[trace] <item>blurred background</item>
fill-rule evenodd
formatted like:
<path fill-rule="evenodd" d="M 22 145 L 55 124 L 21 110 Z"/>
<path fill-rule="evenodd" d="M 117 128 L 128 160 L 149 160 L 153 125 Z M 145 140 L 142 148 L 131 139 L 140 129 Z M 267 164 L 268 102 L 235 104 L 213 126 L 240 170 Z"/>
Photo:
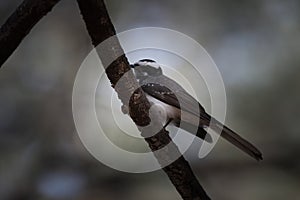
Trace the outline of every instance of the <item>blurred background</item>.
<path fill-rule="evenodd" d="M 258 163 L 220 139 L 213 151 L 204 159 L 194 159 L 191 151 L 186 154 L 197 177 L 212 199 L 237 200 L 300 199 L 300 162 L 298 158 L 300 147 L 300 129 L 298 124 L 300 119 L 300 92 L 300 2 L 296 0 L 254 0 L 250 1 L 242 0 L 193 0 L 186 2 L 177 0 L 153 1 L 129 0 L 123 1 L 109 0 L 107 7 L 117 32 L 144 26 L 156 26 L 174 29 L 190 36 L 202 44 L 215 61 L 223 77 L 227 94 L 227 113 L 226 124 L 236 130 L 255 144 L 263 152 L 264 160 Z M 0 199 L 7 200 L 31 199 L 54 200 L 74 199 L 78 200 L 109 199 L 181 199 L 166 175 L 161 171 L 142 174 L 132 174 L 116 171 L 102 164 L 90 155 L 81 142 L 76 132 L 72 114 L 72 90 L 75 77 L 80 65 L 92 48 L 89 37 L 75 1 L 63 0 L 44 18 L 38 23 L 0 70 Z M 22 1 L 18 0 L 0 0 L 0 24 L 4 23 L 7 18 Z"/>

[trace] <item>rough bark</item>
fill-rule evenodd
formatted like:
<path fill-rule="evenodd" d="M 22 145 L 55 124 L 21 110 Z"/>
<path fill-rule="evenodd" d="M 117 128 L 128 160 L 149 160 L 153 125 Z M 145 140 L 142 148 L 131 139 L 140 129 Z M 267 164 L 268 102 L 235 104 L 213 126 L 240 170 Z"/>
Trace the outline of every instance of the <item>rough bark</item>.
<path fill-rule="evenodd" d="M 148 125 L 150 121 L 149 114 L 150 105 L 143 92 L 138 86 L 136 81 L 132 73 L 127 73 L 130 69 L 128 61 L 124 54 L 111 64 L 107 63 L 106 64 L 107 56 L 121 55 L 119 53 L 123 51 L 117 39 L 110 43 L 112 45 L 103 52 L 98 52 L 104 66 L 109 65 L 106 69 L 107 75 L 113 87 L 125 73 L 130 75 L 126 79 L 122 88 L 115 88 L 115 89 L 123 103 L 125 102 L 128 97 L 132 92 L 131 90 L 135 90 L 134 95 L 131 96 L 129 105 L 130 115 L 134 122 L 138 125 Z M 108 38 L 116 34 L 115 30 L 107 11 L 103 0 L 77 0 L 82 15 L 93 44 L 95 47 Z M 190 166 L 183 156 L 180 156 L 175 162 L 163 168 L 163 169 L 183 199 L 197 199 L 206 200 L 210 199 L 196 178 Z M 158 160 L 158 162 L 162 165 L 169 160 L 173 160 L 172 155 L 176 155 L 176 153 L 180 153 L 176 145 L 172 141 L 165 129 L 163 129 L 158 133 L 153 136 L 146 138 L 147 134 L 151 134 L 151 126 L 146 129 L 141 129 L 146 141 Z M 167 144 L 169 146 L 163 151 L 155 151 L 166 146 Z"/>
<path fill-rule="evenodd" d="M 130 68 L 129 63 L 123 52 L 123 50 L 116 36 L 110 42 L 110 44 L 105 46 L 98 51 L 98 54 L 104 66 L 108 66 L 106 69 L 106 73 L 112 85 L 116 91 L 123 104 L 129 108 L 130 116 L 137 125 L 142 126 L 149 124 L 150 120 L 148 116 L 150 105 L 143 92 L 139 87 Z M 77 0 L 78 4 L 92 42 L 95 47 L 110 37 L 116 35 L 116 32 L 107 12 L 104 2 L 101 0 Z M 117 84 L 121 78 L 122 76 L 122 84 Z M 113 63 L 109 63 L 110 59 L 115 61 Z M 127 104 L 130 98 L 129 105 Z"/>
<path fill-rule="evenodd" d="M 183 199 L 188 200 L 209 200 L 210 198 L 205 191 L 198 181 L 193 172 L 189 164 L 183 156 L 181 155 L 176 161 L 170 164 L 163 168 L 164 171 L 168 176 L 174 186 Z M 165 162 L 167 162 L 170 160 L 176 160 L 172 157 L 180 154 L 179 150 L 176 145 L 169 136 L 167 131 L 164 129 L 160 131 L 160 132 L 153 136 L 145 139 L 161 165 L 165 166 Z M 158 149 L 162 149 L 164 146 L 169 145 L 162 151 L 157 151 Z M 148 131 L 143 131 L 142 134 L 146 134 L 144 133 Z"/>
<path fill-rule="evenodd" d="M 110 45 L 105 49 L 98 53 L 101 60 L 104 66 L 108 66 L 106 69 L 106 73 L 112 85 L 118 94 L 119 97 L 125 106 L 129 106 L 129 113 L 136 125 L 143 126 L 148 125 L 150 121 L 149 113 L 150 105 L 143 91 L 138 86 L 122 48 L 117 39 L 111 41 Z M 34 26 L 42 17 L 48 13 L 59 0 L 24 0 L 21 4 L 0 29 L 0 67 L 4 63 Z M 95 47 L 108 38 L 115 35 L 116 33 L 105 6 L 103 0 L 77 0 L 82 15 L 93 44 Z M 183 199 L 194 199 L 209 200 L 209 198 L 197 180 L 191 168 L 182 155 L 177 160 L 163 169 Z M 163 129 L 158 133 L 153 136 L 147 138 L 146 136 L 152 133 L 152 126 L 142 129 L 142 134 L 161 165 L 170 160 L 175 160 L 172 156 L 180 153 L 177 147 L 172 141 L 165 129 Z M 121 55 L 113 63 L 108 62 L 117 55 Z M 117 86 L 117 82 L 122 78 L 122 84 Z M 155 151 L 166 146 L 169 146 L 162 151 Z M 161 126 L 160 122 L 154 122 L 154 126 L 158 125 Z M 128 97 L 130 100 L 128 105 L 126 105 Z"/>

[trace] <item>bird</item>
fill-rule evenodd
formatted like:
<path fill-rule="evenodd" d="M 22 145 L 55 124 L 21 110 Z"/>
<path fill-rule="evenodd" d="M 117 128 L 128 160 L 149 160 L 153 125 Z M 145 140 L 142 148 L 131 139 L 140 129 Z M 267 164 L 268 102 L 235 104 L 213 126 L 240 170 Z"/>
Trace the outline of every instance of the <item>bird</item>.
<path fill-rule="evenodd" d="M 252 144 L 231 129 L 214 118 L 207 113 L 202 105 L 192 96 L 178 83 L 174 80 L 164 75 L 160 64 L 151 59 L 142 59 L 130 65 L 134 72 L 134 74 L 140 86 L 146 95 L 148 101 L 161 106 L 166 113 L 167 119 L 165 127 L 171 123 L 177 127 L 179 127 L 191 133 L 195 133 L 196 136 L 208 142 L 212 142 L 212 138 L 206 130 L 208 126 L 214 131 L 221 134 L 220 136 L 247 154 L 256 160 L 259 161 L 263 159 L 261 151 Z"/>

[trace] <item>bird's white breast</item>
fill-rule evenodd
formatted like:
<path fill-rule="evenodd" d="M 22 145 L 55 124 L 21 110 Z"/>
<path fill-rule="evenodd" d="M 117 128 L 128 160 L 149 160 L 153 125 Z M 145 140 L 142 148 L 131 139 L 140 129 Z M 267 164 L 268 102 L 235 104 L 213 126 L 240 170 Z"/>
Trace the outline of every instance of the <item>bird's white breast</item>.
<path fill-rule="evenodd" d="M 164 112 L 160 115 L 165 119 L 161 119 L 166 122 L 170 119 L 180 119 L 190 124 L 197 126 L 199 125 L 199 117 L 194 115 L 190 113 L 185 111 L 181 111 L 178 108 L 165 103 L 147 94 L 146 95 L 147 99 L 154 104 L 152 106 L 160 107 L 158 108 L 155 109 Z"/>
<path fill-rule="evenodd" d="M 166 115 L 168 119 L 167 120 L 171 118 L 174 119 L 179 118 L 180 116 L 180 110 L 177 108 L 173 106 L 167 104 L 149 95 L 146 95 L 147 98 L 150 103 L 151 101 L 154 105 L 159 106 L 160 106 L 163 111 Z"/>

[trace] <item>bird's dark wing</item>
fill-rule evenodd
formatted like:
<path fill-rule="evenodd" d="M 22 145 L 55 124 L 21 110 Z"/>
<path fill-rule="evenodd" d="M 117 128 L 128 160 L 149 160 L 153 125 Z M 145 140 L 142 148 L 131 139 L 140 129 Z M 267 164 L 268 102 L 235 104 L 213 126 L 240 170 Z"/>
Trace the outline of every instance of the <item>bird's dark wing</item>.
<path fill-rule="evenodd" d="M 257 160 L 262 160 L 262 153 L 253 145 L 233 131 L 215 119 L 205 112 L 204 108 L 190 95 L 182 88 L 178 87 L 172 90 L 167 87 L 160 84 L 148 83 L 141 86 L 144 91 L 149 95 L 165 103 L 173 106 L 199 117 L 199 111 L 200 113 L 200 124 L 208 126 L 211 120 L 213 124 L 212 129 L 216 131 L 221 131 L 221 136 L 234 145 L 249 155 Z M 204 138 L 207 134 L 205 130 L 200 126 L 198 130 L 200 134 L 199 135 L 200 138 Z M 180 101 L 177 100 L 180 99 Z"/>
<path fill-rule="evenodd" d="M 198 101 L 190 95 L 183 89 L 179 88 L 174 89 L 170 89 L 167 87 L 163 85 L 155 83 L 148 83 L 141 86 L 144 91 L 145 92 L 149 95 L 169 105 L 171 105 L 178 108 L 182 110 L 190 113 L 198 117 L 200 116 L 201 124 L 208 126 L 210 122 L 211 117 L 206 113 L 204 108 L 200 105 Z"/>

